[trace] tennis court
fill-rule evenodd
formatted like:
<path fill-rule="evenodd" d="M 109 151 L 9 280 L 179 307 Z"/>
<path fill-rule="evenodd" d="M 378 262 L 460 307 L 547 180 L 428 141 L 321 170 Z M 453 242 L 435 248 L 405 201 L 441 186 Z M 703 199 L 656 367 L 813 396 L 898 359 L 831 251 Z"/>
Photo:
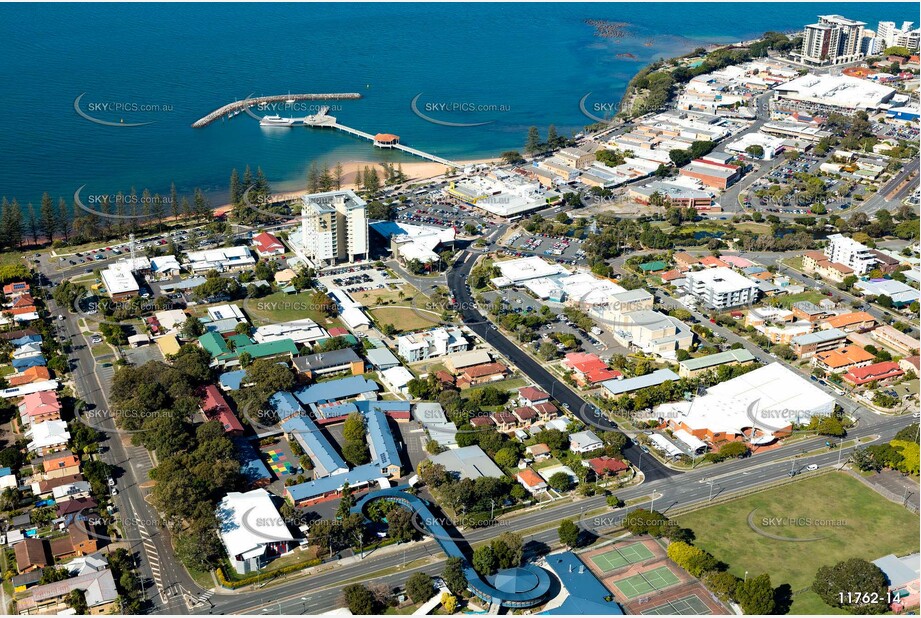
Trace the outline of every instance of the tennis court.
<path fill-rule="evenodd" d="M 628 600 L 680 583 L 680 579 L 666 566 L 662 566 L 655 569 L 612 582 Z"/>
<path fill-rule="evenodd" d="M 623 547 L 617 547 L 605 553 L 590 558 L 595 565 L 604 573 L 613 571 L 627 565 L 643 561 L 654 557 L 654 553 L 641 542 L 637 542 Z"/>
<path fill-rule="evenodd" d="M 708 615 L 712 612 L 707 605 L 696 595 L 690 595 L 642 612 L 643 615 Z"/>

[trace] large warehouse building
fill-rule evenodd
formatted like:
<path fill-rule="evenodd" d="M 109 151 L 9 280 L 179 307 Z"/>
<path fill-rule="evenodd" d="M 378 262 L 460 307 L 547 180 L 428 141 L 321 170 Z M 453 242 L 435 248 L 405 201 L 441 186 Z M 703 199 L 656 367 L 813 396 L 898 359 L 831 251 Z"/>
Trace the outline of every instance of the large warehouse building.
<path fill-rule="evenodd" d="M 794 424 L 808 423 L 813 416 L 828 416 L 834 412 L 835 399 L 780 363 L 772 363 L 712 387 L 703 395 L 692 400 L 659 405 L 652 415 L 663 419 L 674 429 L 683 429 L 695 437 L 711 444 L 744 436 L 750 440 L 751 428 L 755 428 L 754 444 L 767 444 L 788 434 Z"/>

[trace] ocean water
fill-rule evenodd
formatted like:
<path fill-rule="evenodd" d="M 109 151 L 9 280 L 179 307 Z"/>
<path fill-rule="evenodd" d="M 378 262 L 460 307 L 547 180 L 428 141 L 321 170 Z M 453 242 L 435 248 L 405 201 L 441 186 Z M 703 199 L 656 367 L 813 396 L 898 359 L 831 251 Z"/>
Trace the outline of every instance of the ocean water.
<path fill-rule="evenodd" d="M 341 123 L 372 133 L 397 133 L 405 144 L 455 160 L 494 156 L 507 149 L 522 147 L 528 127 L 555 124 L 560 133 L 573 133 L 592 121 L 580 111 L 579 101 L 588 94 L 585 107 L 601 116 L 621 99 L 626 83 L 645 63 L 691 50 L 706 43 L 724 43 L 752 38 L 767 30 L 795 31 L 825 13 L 840 13 L 875 26 L 879 20 L 918 20 L 916 3 L 783 3 L 433 4 L 385 3 L 377 4 L 188 4 L 0 5 L 0 153 L 0 196 L 36 203 L 44 190 L 69 199 L 81 185 L 87 193 L 110 194 L 135 188 L 166 192 L 173 181 L 182 193 L 201 186 L 217 203 L 223 196 L 232 167 L 261 166 L 276 189 L 303 184 L 309 164 L 353 160 L 412 161 L 410 156 L 375 149 L 367 142 L 333 131 L 307 128 L 265 129 L 245 113 L 196 130 L 190 124 L 223 104 L 252 95 L 316 92 L 359 92 L 361 100 L 331 102 Z M 586 18 L 625 23 L 623 38 L 598 38 Z M 76 97 L 81 110 L 97 119 L 118 123 L 152 123 L 137 127 L 105 126 L 85 120 L 74 109 Z M 259 114 L 304 115 L 312 111 L 279 107 Z M 411 107 L 418 94 L 416 109 L 437 121 L 481 126 L 448 126 L 421 119 Z"/>

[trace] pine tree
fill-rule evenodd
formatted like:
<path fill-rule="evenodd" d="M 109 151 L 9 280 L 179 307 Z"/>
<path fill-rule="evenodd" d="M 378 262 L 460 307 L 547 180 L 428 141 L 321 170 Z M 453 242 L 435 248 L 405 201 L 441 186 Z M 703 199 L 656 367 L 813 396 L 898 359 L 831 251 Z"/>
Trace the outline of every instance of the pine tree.
<path fill-rule="evenodd" d="M 197 217 L 206 218 L 210 210 L 210 206 L 208 202 L 205 198 L 200 188 L 196 188 L 194 194 L 194 207 L 193 205 L 194 212 Z"/>
<path fill-rule="evenodd" d="M 337 162 L 334 168 L 333 173 L 334 184 L 336 190 L 340 190 L 342 186 L 343 174 L 343 168 L 340 162 Z"/>
<path fill-rule="evenodd" d="M 368 168 L 368 176 L 366 180 L 366 187 L 369 192 L 373 193 L 377 192 L 380 188 L 380 179 L 377 170 L 373 167 Z"/>
<path fill-rule="evenodd" d="M 56 215 L 52 198 L 46 191 L 42 197 L 40 209 L 41 223 L 42 228 L 47 237 L 49 242 L 53 240 L 54 233 L 57 227 Z"/>
<path fill-rule="evenodd" d="M 27 207 L 28 209 L 28 213 L 27 226 L 28 232 L 32 240 L 33 244 L 38 244 L 39 230 L 39 224 L 34 205 L 30 202 Z"/>
<path fill-rule="evenodd" d="M 535 154 L 541 151 L 542 148 L 540 135 L 536 126 L 531 126 L 528 131 L 528 134 L 525 146 L 525 152 L 529 154 Z"/>
<path fill-rule="evenodd" d="M 10 207 L 10 221 L 8 231 L 8 237 L 12 247 L 17 248 L 21 246 L 23 233 L 22 222 L 22 207 L 14 197 Z"/>
<path fill-rule="evenodd" d="M 559 144 L 560 138 L 554 125 L 551 124 L 548 128 L 548 134 L 547 141 L 548 145 L 552 148 L 556 148 Z"/>
<path fill-rule="evenodd" d="M 189 200 L 187 196 L 183 196 L 181 199 L 180 210 L 182 217 L 187 218 L 193 214 L 191 205 Z"/>
<path fill-rule="evenodd" d="M 178 194 L 175 183 L 172 181 L 170 189 L 170 210 L 172 218 L 178 220 L 181 214 L 180 206 L 178 198 Z"/>
<path fill-rule="evenodd" d="M 151 202 L 150 213 L 151 217 L 156 221 L 158 230 L 160 229 L 165 213 L 163 199 L 159 194 L 154 194 Z"/>
<path fill-rule="evenodd" d="M 255 182 L 256 188 L 260 196 L 267 197 L 271 194 L 271 187 L 261 167 L 257 167 Z"/>
<path fill-rule="evenodd" d="M 315 193 L 319 192 L 321 179 L 319 167 L 315 161 L 309 165 L 307 176 L 307 189 L 308 193 Z"/>
<path fill-rule="evenodd" d="M 332 189 L 334 182 L 328 165 L 324 165 L 320 174 L 319 183 L 322 191 L 328 191 Z"/>
<path fill-rule="evenodd" d="M 240 181 L 238 172 L 236 168 L 233 168 L 231 173 L 229 190 L 230 194 L 230 203 L 235 206 L 238 206 L 241 202 L 242 192 L 240 185 Z"/>
<path fill-rule="evenodd" d="M 63 237 L 64 236 L 65 241 L 69 240 L 72 229 L 72 214 L 69 210 L 67 203 L 63 197 L 60 197 L 58 204 L 58 229 Z"/>

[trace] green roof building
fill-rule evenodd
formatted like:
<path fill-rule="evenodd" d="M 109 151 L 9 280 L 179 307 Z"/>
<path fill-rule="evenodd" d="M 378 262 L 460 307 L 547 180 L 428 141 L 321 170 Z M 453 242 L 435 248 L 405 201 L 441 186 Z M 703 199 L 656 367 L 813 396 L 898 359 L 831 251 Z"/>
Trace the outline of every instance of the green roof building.
<path fill-rule="evenodd" d="M 639 267 L 644 273 L 655 272 L 663 271 L 667 269 L 667 264 L 663 261 L 652 261 L 646 263 L 640 264 Z"/>
<path fill-rule="evenodd" d="M 202 348 L 208 352 L 213 357 L 223 354 L 228 353 L 229 349 L 223 337 L 218 332 L 210 331 L 197 339 Z"/>

